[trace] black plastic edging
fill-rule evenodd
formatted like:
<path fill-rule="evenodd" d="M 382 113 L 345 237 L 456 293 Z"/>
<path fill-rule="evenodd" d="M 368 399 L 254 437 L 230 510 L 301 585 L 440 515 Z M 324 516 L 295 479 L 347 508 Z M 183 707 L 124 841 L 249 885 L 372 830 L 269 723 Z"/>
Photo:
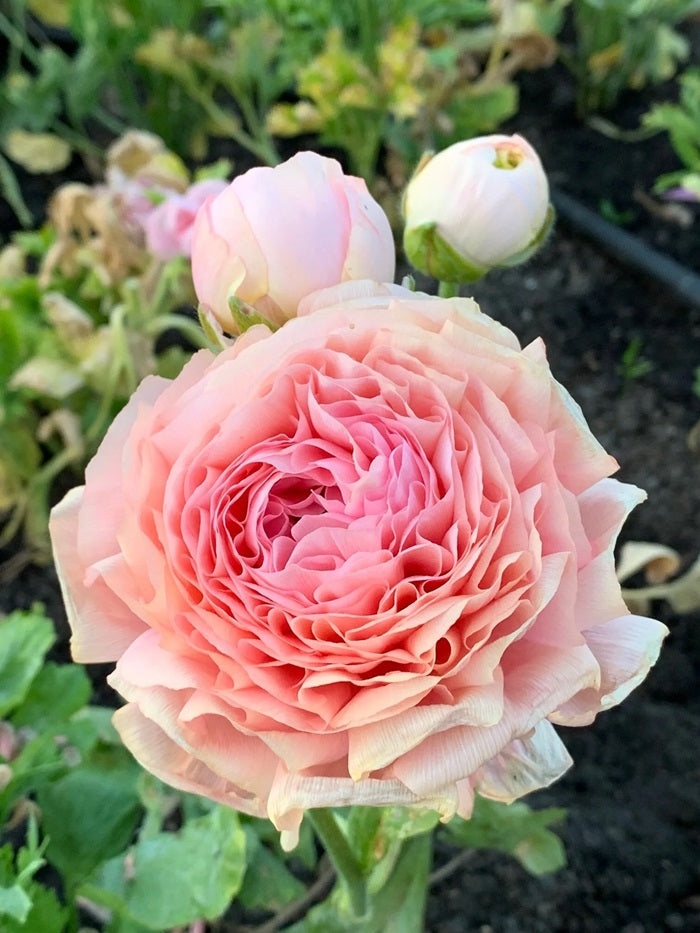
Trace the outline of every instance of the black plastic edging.
<path fill-rule="evenodd" d="M 595 241 L 610 255 L 626 265 L 642 272 L 665 286 L 678 297 L 696 307 L 700 307 L 700 276 L 674 260 L 648 246 L 636 237 L 610 223 L 573 198 L 558 190 L 552 190 L 550 196 L 559 217 L 579 232 Z"/>

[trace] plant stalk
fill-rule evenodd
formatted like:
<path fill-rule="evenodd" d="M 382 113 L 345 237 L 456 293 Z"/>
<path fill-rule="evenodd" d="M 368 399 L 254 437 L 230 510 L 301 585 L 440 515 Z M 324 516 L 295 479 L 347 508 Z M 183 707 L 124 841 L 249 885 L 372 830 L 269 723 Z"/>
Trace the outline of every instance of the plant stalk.
<path fill-rule="evenodd" d="M 347 840 L 338 823 L 336 816 L 330 808 L 309 809 L 306 814 L 316 834 L 323 845 L 338 875 L 347 886 L 353 911 L 358 919 L 365 915 L 367 907 L 367 898 L 366 881 L 359 864 Z"/>

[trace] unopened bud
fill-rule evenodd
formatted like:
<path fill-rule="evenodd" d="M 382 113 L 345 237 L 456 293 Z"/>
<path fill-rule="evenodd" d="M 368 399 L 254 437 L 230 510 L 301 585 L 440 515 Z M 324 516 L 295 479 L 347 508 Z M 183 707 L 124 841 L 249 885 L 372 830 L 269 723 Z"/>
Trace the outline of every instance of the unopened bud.
<path fill-rule="evenodd" d="M 536 151 L 520 136 L 491 135 L 454 144 L 431 158 L 424 158 L 406 189 L 403 206 L 405 219 L 404 248 L 408 259 L 419 270 L 446 282 L 464 282 L 476 280 L 494 267 L 515 265 L 528 259 L 541 244 L 552 226 L 554 212 L 550 203 L 547 179 Z"/>

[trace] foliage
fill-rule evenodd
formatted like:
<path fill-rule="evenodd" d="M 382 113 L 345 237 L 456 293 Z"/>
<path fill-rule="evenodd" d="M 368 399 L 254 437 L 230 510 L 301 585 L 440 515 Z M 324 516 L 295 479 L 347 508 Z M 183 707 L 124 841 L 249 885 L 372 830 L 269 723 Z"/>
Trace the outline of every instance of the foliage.
<path fill-rule="evenodd" d="M 678 104 L 666 103 L 656 104 L 643 118 L 644 127 L 667 132 L 674 150 L 685 169 L 659 176 L 654 189 L 660 193 L 677 186 L 700 200 L 700 68 L 689 69 L 679 77 L 680 94 Z"/>
<path fill-rule="evenodd" d="M 677 28 L 689 15 L 700 10 L 700 0 L 572 0 L 575 44 L 563 55 L 577 81 L 577 107 L 580 115 L 612 108 L 625 88 L 637 89 L 672 78 L 678 66 L 689 55 L 689 43 Z"/>
<path fill-rule="evenodd" d="M 0 832 L 24 839 L 15 852 L 10 844 L 0 847 L 0 928 L 8 933 L 67 933 L 78 928 L 78 909 L 103 922 L 111 933 L 163 931 L 199 920 L 220 918 L 236 896 L 244 908 L 283 911 L 295 902 L 304 903 L 306 887 L 290 869 L 292 862 L 321 873 L 309 824 L 303 823 L 299 847 L 290 855 L 282 853 L 271 823 L 242 816 L 223 806 L 172 790 L 141 770 L 121 744 L 110 722 L 111 709 L 90 705 L 90 684 L 82 667 L 45 660 L 56 637 L 40 606 L 0 618 Z M 336 811 L 336 819 L 368 884 L 369 909 L 359 925 L 352 918 L 348 891 L 340 880 L 327 897 L 292 928 L 298 933 L 320 930 L 396 931 L 420 933 L 436 816 L 433 811 L 360 807 Z M 531 811 L 524 803 L 508 807 L 479 799 L 473 821 L 454 820 L 443 830 L 455 844 L 494 848 L 513 853 L 534 873 L 556 870 L 562 863 L 561 843 L 547 828 L 563 811 Z M 60 874 L 62 897 L 45 884 L 41 869 L 47 863 Z"/>
<path fill-rule="evenodd" d="M 516 14 L 506 4 L 498 15 L 492 5 L 473 3 L 463 10 L 466 27 L 455 10 L 451 30 L 439 16 L 436 4 L 415 5 L 405 4 L 402 17 L 383 18 L 375 6 L 369 38 L 363 33 L 362 23 L 346 22 L 327 31 L 322 52 L 298 72 L 296 86 L 298 102 L 276 104 L 268 114 L 267 129 L 282 137 L 317 132 L 323 144 L 346 150 L 351 171 L 373 182 L 381 147 L 388 149 L 387 163 L 402 185 L 408 168 L 416 162 L 422 151 L 443 147 L 457 140 L 496 130 L 501 123 L 517 111 L 518 91 L 512 79 L 520 68 L 544 67 L 556 58 L 555 34 L 561 23 L 562 2 L 516 4 Z"/>
<path fill-rule="evenodd" d="M 118 145 L 108 159 L 111 184 L 94 186 L 71 184 L 56 191 L 49 208 L 49 221 L 41 231 L 18 234 L 0 254 L 0 342 L 4 348 L 0 363 L 0 424 L 4 440 L 0 452 L 0 512 L 5 519 L 0 546 L 21 532 L 25 547 L 24 559 L 48 560 L 47 521 L 53 486 L 58 477 L 77 479 L 115 414 L 147 373 L 175 376 L 192 349 L 205 343 L 195 320 L 177 310 L 194 302 L 191 274 L 184 258 L 163 262 L 145 250 L 141 229 L 129 220 L 128 198 L 145 200 L 155 184 L 159 198 L 187 184 L 187 175 L 153 137 L 147 143 L 156 150 L 146 168 L 153 173 L 158 166 L 157 183 L 126 174 L 116 157 L 120 151 L 135 159 L 136 144 Z"/>

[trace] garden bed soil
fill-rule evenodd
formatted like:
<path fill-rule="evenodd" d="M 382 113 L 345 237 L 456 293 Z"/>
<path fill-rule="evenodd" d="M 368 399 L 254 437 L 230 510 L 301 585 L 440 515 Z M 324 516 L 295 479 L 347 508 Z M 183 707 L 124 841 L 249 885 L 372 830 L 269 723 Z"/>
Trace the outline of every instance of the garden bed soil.
<path fill-rule="evenodd" d="M 569 866 L 552 876 L 533 879 L 513 860 L 492 852 L 475 853 L 461 869 L 430 890 L 426 930 L 430 933 L 652 933 L 659 931 L 700 931 L 700 613 L 675 616 L 665 603 L 653 607 L 671 631 L 659 662 L 645 683 L 620 707 L 602 715 L 591 728 L 560 730 L 575 762 L 569 773 L 551 788 L 528 799 L 533 806 L 565 806 L 570 811 L 560 830 L 566 845 Z M 688 433 L 700 417 L 700 400 L 692 391 L 694 369 L 700 365 L 700 310 L 683 303 L 650 279 L 624 268 L 560 220 L 547 245 L 527 266 L 494 274 L 470 290 L 488 313 L 513 329 L 524 343 L 542 335 L 554 373 L 578 401 L 595 434 L 621 464 L 619 478 L 645 487 L 650 497 L 628 520 L 622 539 L 660 542 L 680 550 L 686 567 L 700 552 L 700 454 L 689 447 Z M 648 191 L 657 173 L 675 168 L 672 152 L 661 137 L 631 147 L 615 143 L 573 122 L 571 86 L 553 72 L 548 79 L 539 74 L 526 81 L 521 112 L 508 129 L 525 134 L 540 151 L 553 183 L 596 209 L 600 198 L 609 197 L 619 210 L 636 210 L 632 231 L 689 266 L 698 261 L 698 207 L 692 227 L 683 229 L 646 212 L 633 198 L 636 186 Z M 53 568 L 28 568 L 0 593 L 0 606 L 7 610 L 41 600 L 57 622 L 62 636 L 57 655 L 66 659 L 67 632 Z M 623 355 L 632 340 L 639 340 L 639 356 L 651 364 L 645 375 L 624 374 Z M 438 846 L 436 867 L 448 861 L 455 852 Z M 104 668 L 94 669 L 95 682 L 103 684 Z"/>

